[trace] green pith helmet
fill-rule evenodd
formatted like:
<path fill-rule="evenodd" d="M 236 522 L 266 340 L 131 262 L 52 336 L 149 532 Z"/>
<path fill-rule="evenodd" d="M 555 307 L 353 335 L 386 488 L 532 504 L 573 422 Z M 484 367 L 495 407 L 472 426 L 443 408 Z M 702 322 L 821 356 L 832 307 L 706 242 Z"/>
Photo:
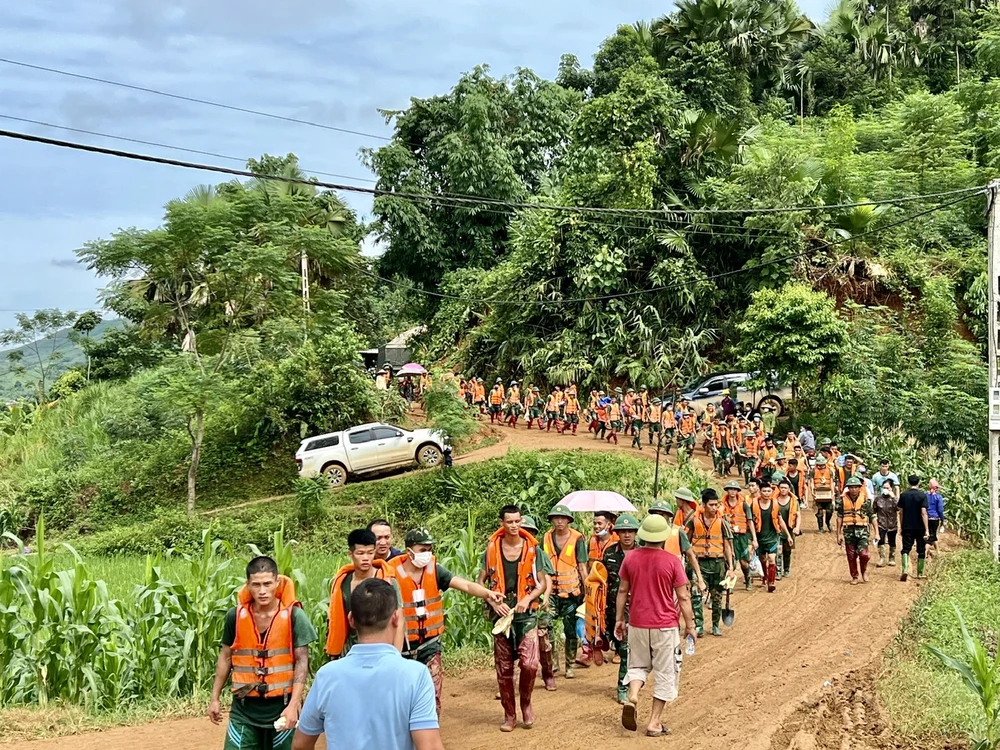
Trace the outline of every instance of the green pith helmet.
<path fill-rule="evenodd" d="M 673 494 L 675 500 L 696 504 L 698 501 L 690 489 L 685 487 L 680 487 Z"/>
<path fill-rule="evenodd" d="M 863 484 L 861 479 L 857 476 L 853 476 L 848 478 L 846 482 L 846 487 L 852 487 L 856 486 L 859 487 Z"/>
<path fill-rule="evenodd" d="M 651 400 L 651 404 L 659 404 L 661 403 L 661 399 L 659 397 L 655 397 Z"/>
<path fill-rule="evenodd" d="M 742 489 L 739 483 L 734 480 L 731 480 L 724 485 L 724 489 L 727 490 L 734 489 L 738 491 Z"/>
<path fill-rule="evenodd" d="M 771 478 L 772 483 L 775 484 L 779 483 L 780 481 L 786 479 L 785 473 L 781 471 L 776 471 L 772 473 Z"/>
<path fill-rule="evenodd" d="M 616 519 L 614 526 L 614 531 L 638 531 L 640 526 L 638 521 L 631 513 L 623 513 Z M 524 525 L 522 520 L 522 526 Z"/>
<path fill-rule="evenodd" d="M 537 533 L 539 530 L 537 524 L 531 516 L 526 515 L 522 517 L 521 528 Z"/>
<path fill-rule="evenodd" d="M 816 465 L 818 466 L 822 466 L 827 465 L 828 461 L 825 456 L 820 455 L 816 459 Z"/>
<path fill-rule="evenodd" d="M 743 432 L 743 436 L 746 437 L 752 437 L 756 434 L 753 430 L 747 430 Z"/>
<path fill-rule="evenodd" d="M 627 393 L 634 393 L 634 389 L 632 388 L 628 388 L 627 391 Z"/>
<path fill-rule="evenodd" d="M 640 390 L 648 390 L 647 386 L 645 385 L 641 385 L 640 388 Z"/>
<path fill-rule="evenodd" d="M 495 382 L 497 383 L 495 384 L 502 384 L 502 378 L 497 378 Z"/>
<path fill-rule="evenodd" d="M 436 542 L 428 528 L 420 527 L 408 531 L 405 535 L 404 542 L 405 547 L 409 548 L 416 544 L 425 544 L 432 545 Z"/>
<path fill-rule="evenodd" d="M 648 514 L 658 514 L 673 517 L 677 511 L 665 500 L 658 500 L 649 507 Z"/>
<path fill-rule="evenodd" d="M 821 444 L 821 447 L 831 446 L 832 444 L 830 440 L 828 439 L 823 439 L 820 444 Z"/>
<path fill-rule="evenodd" d="M 780 451 L 776 453 L 776 460 L 785 460 L 785 454 Z"/>
<path fill-rule="evenodd" d="M 536 386 L 532 388 L 532 392 L 536 393 L 540 392 L 540 389 Z"/>
<path fill-rule="evenodd" d="M 620 387 L 616 387 L 614 391 L 617 394 L 622 394 L 622 390 Z"/>
<path fill-rule="evenodd" d="M 573 520 L 574 516 L 573 512 L 567 508 L 563 503 L 558 503 L 550 510 L 547 516 L 550 519 L 557 517 L 565 517 Z"/>

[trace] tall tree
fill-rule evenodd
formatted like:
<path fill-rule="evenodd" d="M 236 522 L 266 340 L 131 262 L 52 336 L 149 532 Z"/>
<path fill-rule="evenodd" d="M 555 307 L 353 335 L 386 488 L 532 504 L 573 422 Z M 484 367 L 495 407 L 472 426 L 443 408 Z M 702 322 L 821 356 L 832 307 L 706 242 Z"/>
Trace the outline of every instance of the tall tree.
<path fill-rule="evenodd" d="M 17 313 L 15 317 L 17 325 L 0 332 L 0 348 L 19 347 L 5 354 L 11 370 L 32 380 L 36 397 L 39 402 L 45 399 L 54 374 L 64 358 L 66 350 L 72 343 L 65 331 L 78 317 L 76 312 L 64 312 L 57 309 L 36 310 L 32 315 Z"/>

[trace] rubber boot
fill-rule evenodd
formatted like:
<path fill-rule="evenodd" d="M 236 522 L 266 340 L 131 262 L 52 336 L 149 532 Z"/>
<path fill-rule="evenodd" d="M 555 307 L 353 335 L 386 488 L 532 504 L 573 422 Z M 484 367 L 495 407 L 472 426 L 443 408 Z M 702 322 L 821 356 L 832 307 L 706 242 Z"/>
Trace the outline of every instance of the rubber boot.
<path fill-rule="evenodd" d="M 584 642 L 581 650 L 575 661 L 575 665 L 586 668 L 590 667 L 592 663 L 594 649 L 590 643 Z"/>
<path fill-rule="evenodd" d="M 554 658 L 555 655 L 550 642 L 546 643 L 547 649 L 542 647 L 542 643 L 540 638 L 540 669 L 544 686 L 547 691 L 554 691 L 556 688 Z M 548 641 L 548 635 L 544 639 Z"/>
<path fill-rule="evenodd" d="M 818 533 L 824 533 L 824 529 L 823 516 L 822 514 L 817 514 L 816 517 L 818 528 Z"/>
<path fill-rule="evenodd" d="M 777 572 L 777 567 L 775 563 L 768 563 L 766 567 L 767 587 L 768 592 L 774 592 L 776 587 L 775 583 Z"/>
<path fill-rule="evenodd" d="M 889 566 L 894 566 L 896 559 L 896 551 L 894 547 L 890 548 L 888 562 Z"/>
<path fill-rule="evenodd" d="M 552 424 L 552 422 L 550 419 L 547 423 L 546 433 L 551 431 Z"/>
<path fill-rule="evenodd" d="M 534 725 L 535 717 L 531 702 L 535 679 L 537 674 L 536 670 L 526 670 L 521 668 L 519 675 L 519 683 L 518 687 L 519 697 L 519 703 L 522 715 L 523 724 L 524 728 L 529 729 Z"/>
<path fill-rule="evenodd" d="M 575 678 L 575 671 L 574 664 L 576 656 L 577 646 L 575 639 L 571 641 L 567 639 L 565 646 L 565 662 L 566 666 L 564 672 L 564 678 L 571 679 Z"/>
<path fill-rule="evenodd" d="M 925 577 L 924 571 L 925 569 L 925 559 L 918 558 L 917 563 L 917 576 L 919 580 Z"/>
<path fill-rule="evenodd" d="M 614 440 L 614 443 L 617 447 L 618 443 L 618 440 L 617 433 L 612 433 L 612 436 Z"/>
<path fill-rule="evenodd" d="M 908 580 L 909 557 L 908 553 L 901 556 L 902 573 L 899 579 L 904 582 Z"/>
<path fill-rule="evenodd" d="M 879 558 L 877 565 L 878 568 L 882 568 L 886 566 L 886 560 L 885 545 L 879 545 L 877 546 Z"/>
<path fill-rule="evenodd" d="M 508 678 L 504 678 L 498 682 L 500 690 L 500 699 L 505 715 L 504 721 L 500 728 L 501 732 L 511 732 L 516 728 L 517 718 L 516 712 L 515 691 L 513 676 Z"/>
<path fill-rule="evenodd" d="M 691 601 L 697 633 L 699 637 L 703 635 L 704 629 L 703 598 L 701 593 L 698 589 L 696 585 L 692 584 L 691 589 Z"/>

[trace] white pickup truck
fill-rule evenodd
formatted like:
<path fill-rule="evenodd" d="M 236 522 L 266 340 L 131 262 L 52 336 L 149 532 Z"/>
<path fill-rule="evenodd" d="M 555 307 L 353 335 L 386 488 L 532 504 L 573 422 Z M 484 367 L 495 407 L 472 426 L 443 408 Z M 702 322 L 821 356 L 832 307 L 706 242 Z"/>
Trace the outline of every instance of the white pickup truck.
<path fill-rule="evenodd" d="M 384 423 L 372 423 L 353 427 L 344 431 L 325 434 L 308 438 L 302 441 L 295 456 L 300 478 L 324 474 L 333 488 L 346 484 L 349 476 L 379 472 L 413 464 L 429 467 L 441 464 L 447 440 L 443 433 L 427 429 L 408 431 L 393 425 Z"/>

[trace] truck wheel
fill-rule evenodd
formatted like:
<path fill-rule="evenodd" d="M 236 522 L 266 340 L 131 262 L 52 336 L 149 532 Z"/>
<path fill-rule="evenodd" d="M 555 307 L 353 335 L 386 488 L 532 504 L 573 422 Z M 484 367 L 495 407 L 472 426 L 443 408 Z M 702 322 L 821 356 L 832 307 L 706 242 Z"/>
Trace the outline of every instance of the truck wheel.
<path fill-rule="evenodd" d="M 341 487 L 347 482 L 347 471 L 341 464 L 335 463 L 331 463 L 323 468 L 322 473 L 327 479 L 331 488 Z"/>
<path fill-rule="evenodd" d="M 762 398 L 757 407 L 759 411 L 764 406 L 771 406 L 777 418 L 783 414 L 784 407 L 781 398 L 772 394 Z"/>
<path fill-rule="evenodd" d="M 433 467 L 439 465 L 442 460 L 442 452 L 438 447 L 432 444 L 424 444 L 417 450 L 416 457 L 418 464 L 424 467 Z"/>

